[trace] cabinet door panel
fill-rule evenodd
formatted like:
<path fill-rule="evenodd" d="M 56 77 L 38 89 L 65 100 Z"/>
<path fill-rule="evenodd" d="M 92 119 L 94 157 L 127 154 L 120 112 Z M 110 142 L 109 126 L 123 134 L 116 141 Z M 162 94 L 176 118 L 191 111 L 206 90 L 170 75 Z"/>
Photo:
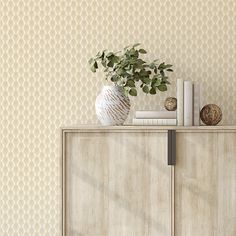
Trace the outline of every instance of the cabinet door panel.
<path fill-rule="evenodd" d="M 171 169 L 167 164 L 167 133 L 143 132 L 113 132 L 90 133 L 68 133 L 66 139 L 66 218 L 65 222 L 66 230 L 66 236 L 157 236 L 170 236 L 171 226 Z"/>
<path fill-rule="evenodd" d="M 217 133 L 191 133 L 177 133 L 177 160 L 175 170 L 175 236 L 195 236 L 203 235 L 226 236 L 236 236 L 236 145 L 236 133 L 226 133 L 221 132 Z"/>

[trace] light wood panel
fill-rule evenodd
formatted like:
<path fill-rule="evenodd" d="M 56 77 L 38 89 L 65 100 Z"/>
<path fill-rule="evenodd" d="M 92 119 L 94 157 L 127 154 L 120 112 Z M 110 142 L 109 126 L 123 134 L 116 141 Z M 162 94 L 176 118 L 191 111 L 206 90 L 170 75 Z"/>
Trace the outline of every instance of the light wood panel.
<path fill-rule="evenodd" d="M 65 217 L 65 226 L 66 236 L 158 236 L 171 236 L 171 231 L 171 186 L 171 167 L 167 165 L 167 132 L 147 132 L 143 131 L 135 132 L 123 132 L 119 133 L 107 132 L 80 132 L 69 132 L 65 134 L 65 152 L 64 161 L 65 167 L 65 208 L 66 212 Z"/>
<path fill-rule="evenodd" d="M 201 235 L 212 236 L 236 236 L 236 132 L 232 133 L 177 133 L 177 163 L 175 167 L 175 236 L 197 236 Z"/>

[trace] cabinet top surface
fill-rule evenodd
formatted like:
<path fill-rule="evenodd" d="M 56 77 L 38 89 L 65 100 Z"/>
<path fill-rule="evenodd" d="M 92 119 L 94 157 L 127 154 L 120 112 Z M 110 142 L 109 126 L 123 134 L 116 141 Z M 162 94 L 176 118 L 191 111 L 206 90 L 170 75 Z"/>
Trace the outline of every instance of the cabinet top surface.
<path fill-rule="evenodd" d="M 169 130 L 184 131 L 184 132 L 189 131 L 235 131 L 236 133 L 236 127 L 235 125 L 227 126 L 140 126 L 136 125 L 134 126 L 130 125 L 116 126 L 109 126 L 89 125 L 77 125 L 79 126 L 61 127 L 62 131 L 90 131 L 126 131 L 131 130 L 142 131 L 140 130 L 147 131 L 165 131 Z"/>

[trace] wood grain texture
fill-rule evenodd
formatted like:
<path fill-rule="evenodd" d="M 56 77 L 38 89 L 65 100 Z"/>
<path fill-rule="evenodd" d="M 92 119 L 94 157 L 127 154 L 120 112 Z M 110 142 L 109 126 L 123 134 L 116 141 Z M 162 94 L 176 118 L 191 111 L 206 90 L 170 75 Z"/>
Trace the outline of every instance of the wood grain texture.
<path fill-rule="evenodd" d="M 214 131 L 221 132 L 219 131 L 228 132 L 235 132 L 236 128 L 236 126 L 218 126 L 220 125 L 214 126 L 203 126 L 205 125 L 199 126 L 187 126 L 189 127 L 183 126 L 156 126 L 158 125 L 150 126 L 136 126 L 138 125 L 128 126 L 125 125 L 121 126 L 104 126 L 84 125 L 79 125 L 81 126 L 64 127 L 63 126 L 62 131 L 69 132 L 130 132 L 128 131 L 135 132 L 145 131 L 148 132 L 161 132 L 159 131 L 167 132 L 167 130 L 173 129 L 177 131 L 178 132 L 212 132 L 210 131 L 216 132 Z"/>
<path fill-rule="evenodd" d="M 66 187 L 65 194 L 66 213 L 65 228 L 66 236 L 163 236 L 167 236 L 171 235 L 171 192 L 171 167 L 167 165 L 167 132 L 161 132 L 160 133 L 143 131 L 137 132 L 124 132 L 120 133 L 112 132 L 77 132 L 66 132 L 65 153 L 65 172 L 66 176 L 65 183 Z"/>
<path fill-rule="evenodd" d="M 232 133 L 177 133 L 177 164 L 175 168 L 175 236 L 197 236 L 201 235 L 218 236 L 236 236 L 236 144 L 236 132 Z"/>

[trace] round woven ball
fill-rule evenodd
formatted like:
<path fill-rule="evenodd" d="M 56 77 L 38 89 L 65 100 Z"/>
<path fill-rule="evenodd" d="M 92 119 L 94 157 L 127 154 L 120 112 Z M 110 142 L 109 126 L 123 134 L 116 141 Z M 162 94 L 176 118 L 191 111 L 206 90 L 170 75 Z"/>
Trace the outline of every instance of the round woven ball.
<path fill-rule="evenodd" d="M 207 125 L 216 125 L 221 121 L 222 117 L 222 112 L 219 106 L 218 106 L 214 104 L 208 104 L 203 107 L 200 113 L 200 117 L 203 123 Z"/>
<path fill-rule="evenodd" d="M 164 103 L 164 106 L 166 110 L 171 111 L 175 111 L 177 108 L 177 99 L 174 97 L 170 97 L 166 98 L 166 99 Z"/>

